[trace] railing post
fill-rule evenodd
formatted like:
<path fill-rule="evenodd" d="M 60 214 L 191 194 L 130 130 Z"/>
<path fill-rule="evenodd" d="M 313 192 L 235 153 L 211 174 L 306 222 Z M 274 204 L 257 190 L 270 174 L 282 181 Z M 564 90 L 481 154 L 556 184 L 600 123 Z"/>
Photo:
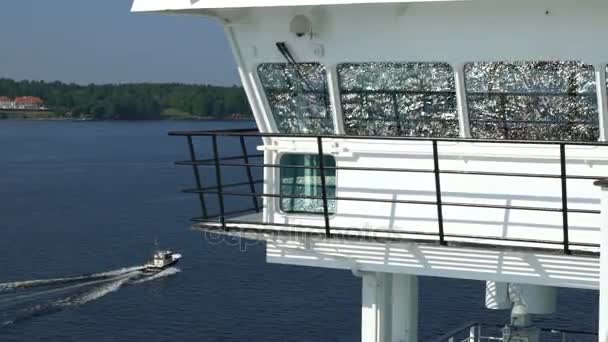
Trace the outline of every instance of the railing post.
<path fill-rule="evenodd" d="M 608 178 L 594 182 L 595 185 L 601 187 L 601 207 L 600 230 L 600 236 L 599 240 L 600 246 L 600 261 L 599 282 L 598 286 L 599 290 L 599 301 L 598 305 L 599 309 L 598 340 L 600 342 L 608 341 Z"/>
<path fill-rule="evenodd" d="M 212 135 L 212 141 L 214 157 L 215 165 L 216 176 L 218 197 L 219 202 L 220 216 L 220 222 L 222 226 L 222 229 L 226 230 L 225 213 L 223 195 L 222 181 L 221 172 L 221 168 L 218 149 L 217 135 Z"/>
<path fill-rule="evenodd" d="M 322 190 L 322 196 L 324 216 L 326 236 L 329 238 L 331 236 L 328 205 L 326 185 L 326 181 L 324 163 L 323 145 L 322 141 L 322 137 L 318 136 L 317 139 L 317 143 L 319 159 L 319 168 Z"/>
<path fill-rule="evenodd" d="M 255 185 L 253 181 L 253 177 L 251 169 L 251 167 L 249 164 L 249 160 L 247 152 L 247 148 L 245 142 L 244 136 L 240 135 L 239 137 L 243 156 L 244 163 L 246 164 L 246 170 L 252 195 L 252 199 L 254 207 L 256 211 L 256 212 L 260 212 L 259 206 L 258 203 L 257 198 L 254 194 L 256 193 Z"/>
<path fill-rule="evenodd" d="M 566 154 L 565 149 L 565 144 L 560 142 L 560 153 L 561 185 L 562 209 L 563 233 L 563 249 L 565 254 L 570 254 L 571 252 L 569 248 L 569 240 L 568 205 L 567 182 Z"/>
<path fill-rule="evenodd" d="M 208 218 L 208 214 L 205 201 L 204 194 L 202 191 L 202 185 L 198 166 L 196 163 L 196 154 L 194 148 L 193 140 L 191 135 L 188 135 L 187 137 L 189 148 L 190 157 L 195 177 L 196 184 L 197 188 L 200 192 L 198 194 L 204 220 Z"/>
<path fill-rule="evenodd" d="M 437 140 L 433 139 L 432 142 L 433 151 L 434 173 L 435 179 L 437 215 L 438 220 L 439 236 L 439 241 L 441 245 L 446 245 L 444 234 L 443 216 L 442 205 L 441 185 L 440 180 L 440 173 L 439 164 L 438 151 Z"/>

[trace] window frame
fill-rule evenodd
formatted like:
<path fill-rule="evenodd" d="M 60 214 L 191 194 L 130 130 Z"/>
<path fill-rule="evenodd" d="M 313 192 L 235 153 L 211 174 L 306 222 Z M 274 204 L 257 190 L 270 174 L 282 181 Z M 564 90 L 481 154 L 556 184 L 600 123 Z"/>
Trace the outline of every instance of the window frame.
<path fill-rule="evenodd" d="M 333 107 L 332 95 L 329 74 L 331 71 L 328 65 L 319 61 L 306 61 L 296 63 L 298 64 L 315 64 L 320 66 L 324 69 L 325 87 L 326 91 L 327 105 L 325 108 L 329 119 L 331 132 L 319 133 L 284 132 L 281 132 L 280 126 L 276 119 L 269 97 L 269 93 L 264 85 L 262 76 L 259 70 L 265 65 L 288 65 L 291 63 L 284 62 L 270 61 L 258 63 L 253 66 L 254 72 L 253 72 L 255 84 L 259 90 L 259 95 L 262 100 L 263 110 L 267 113 L 266 118 L 270 125 L 271 130 L 276 133 L 285 134 L 308 134 L 313 136 L 320 135 L 337 135 L 338 129 L 335 124 L 336 120 L 336 111 Z"/>
<path fill-rule="evenodd" d="M 343 108 L 343 99 L 344 93 L 340 87 L 341 79 L 339 69 L 340 65 L 377 63 L 394 64 L 407 64 L 411 63 L 426 64 L 447 64 L 452 70 L 452 74 L 456 77 L 456 67 L 454 63 L 443 61 L 387 61 L 379 62 L 369 61 L 351 62 L 340 62 L 330 65 L 317 61 L 306 61 L 298 64 L 317 64 L 324 68 L 328 103 L 327 112 L 331 123 L 331 133 L 310 133 L 311 136 L 322 135 L 339 135 L 344 134 L 348 135 Z M 456 110 L 456 119 L 446 121 L 456 121 L 458 134 L 454 138 L 464 138 L 461 131 L 463 119 L 458 111 L 462 100 L 465 105 L 465 120 L 466 128 L 472 133 L 467 138 L 475 139 L 473 135 L 473 122 L 485 120 L 473 119 L 471 115 L 471 101 L 469 97 L 467 68 L 476 63 L 493 62 L 513 63 L 524 62 L 561 62 L 559 61 L 544 60 L 540 60 L 492 61 L 485 61 L 471 60 L 460 63 L 462 71 L 462 91 L 464 99 L 459 101 L 458 96 L 459 86 L 458 81 L 454 78 L 454 87 Z M 253 80 L 258 88 L 263 109 L 267 114 L 264 119 L 273 132 L 280 133 L 280 131 L 269 101 L 267 92 L 264 86 L 259 72 L 262 65 L 273 64 L 289 64 L 281 61 L 269 61 L 271 62 L 258 63 L 254 65 Z M 602 107 L 598 104 L 596 108 L 597 112 L 598 137 L 597 141 L 602 141 L 603 134 L 608 134 L 602 127 L 602 121 L 608 114 L 603 112 Z M 523 139 L 527 141 L 557 141 L 566 142 L 587 140 L 573 140 L 553 139 L 549 140 L 535 139 Z M 590 65 L 597 75 L 598 65 L 575 60 L 570 61 Z M 596 77 L 596 84 L 592 96 L 599 97 L 599 85 Z M 441 136 L 414 136 L 416 137 L 432 139 L 445 137 Z M 600 64 L 606 68 L 605 72 L 608 79 L 608 63 Z M 506 139 L 498 138 L 505 141 L 516 141 L 521 139 Z M 335 77 L 333 92 L 331 81 Z M 532 123 L 530 127 L 542 126 Z M 570 121 L 565 121 L 557 125 L 566 124 Z M 483 138 L 476 139 L 492 140 L 492 138 Z M 412 135 L 395 135 L 398 136 L 407 137 Z M 343 127 L 336 127 L 339 123 Z M 436 91 L 440 94 L 445 91 Z M 335 106 L 340 108 L 332 108 Z"/>
<path fill-rule="evenodd" d="M 499 91 L 492 91 L 482 92 L 469 90 L 469 78 L 467 75 L 468 70 L 478 64 L 507 64 L 513 66 L 520 64 L 531 63 L 579 63 L 587 67 L 590 67 L 594 75 L 597 73 L 597 66 L 591 63 L 579 60 L 495 60 L 491 61 L 470 61 L 463 64 L 464 95 L 466 99 L 467 118 L 469 131 L 472 139 L 508 141 L 529 141 L 542 143 L 547 141 L 568 142 L 598 142 L 602 141 L 602 131 L 601 118 L 604 114 L 597 100 L 598 96 L 599 85 L 596 77 L 592 78 L 595 85 L 592 92 L 556 92 L 544 90 L 540 91 Z M 473 102 L 492 98 L 493 96 L 500 97 L 501 94 L 504 98 L 521 96 L 524 97 L 577 97 L 581 98 L 590 97 L 595 104 L 596 115 L 594 120 L 588 122 L 575 120 L 554 121 L 530 120 L 509 119 L 505 110 L 502 114 L 496 105 L 491 112 L 501 119 L 490 120 L 477 118 L 471 115 Z M 597 124 L 597 130 L 598 136 L 596 140 L 566 139 L 521 139 L 511 138 L 508 133 L 503 133 L 509 131 L 510 124 L 516 124 L 518 123 L 528 128 L 536 128 L 543 129 L 550 130 L 552 126 L 563 127 L 572 124 L 578 124 L 589 127 Z M 475 122 L 480 123 L 493 123 L 497 125 L 497 131 L 505 137 L 489 137 L 479 136 L 479 132 L 475 133 L 474 126 Z M 493 133 L 482 129 L 482 133 L 490 134 Z M 500 127 L 501 122 L 506 127 Z M 608 74 L 608 66 L 606 71 Z"/>
<path fill-rule="evenodd" d="M 281 214 L 281 215 L 293 217 L 316 218 L 324 217 L 324 211 L 322 206 L 321 211 L 317 212 L 305 211 L 285 211 L 282 204 L 283 197 L 282 197 L 282 168 L 281 164 L 283 157 L 291 155 L 318 156 L 318 153 L 292 152 L 282 152 L 277 154 L 276 159 L 276 164 L 280 166 L 276 168 L 276 191 L 277 195 L 275 203 L 277 210 L 275 211 Z M 338 187 L 338 169 L 333 169 L 334 173 L 334 197 L 337 197 Z M 332 212 L 329 208 L 329 202 L 333 200 L 328 199 L 328 217 L 333 218 L 338 212 L 338 200 L 335 200 L 335 210 Z M 335 167 L 337 167 L 337 161 L 336 156 L 329 154 L 325 154 L 322 156 L 332 158 L 334 162 Z M 326 183 L 326 189 L 330 187 Z M 328 197 L 331 197 L 328 192 Z"/>
<path fill-rule="evenodd" d="M 413 127 L 420 122 L 437 122 L 446 127 L 454 123 L 455 134 L 452 136 L 439 135 L 435 136 L 431 135 L 415 135 L 407 134 L 381 135 L 375 134 L 372 136 L 383 136 L 410 137 L 434 139 L 449 138 L 457 138 L 461 137 L 461 119 L 458 110 L 459 105 L 458 100 L 458 85 L 456 79 L 456 69 L 451 63 L 443 61 L 367 61 L 363 62 L 342 62 L 336 64 L 337 102 L 340 106 L 343 129 L 346 135 L 363 135 L 348 133 L 347 122 L 344 113 L 344 105 L 343 96 L 351 95 L 354 91 L 345 91 L 342 87 L 343 77 L 340 72 L 340 67 L 349 66 L 376 64 L 393 65 L 441 65 L 449 67 L 453 90 L 449 91 L 443 90 L 430 91 L 420 90 L 393 90 L 387 89 L 384 91 L 380 90 L 356 91 L 358 97 L 362 94 L 368 92 L 372 95 L 375 93 L 378 95 L 392 95 L 396 102 L 392 105 L 396 108 L 398 107 L 398 96 L 413 96 L 417 95 L 428 96 L 453 96 L 454 106 L 454 119 L 448 120 L 436 120 L 425 118 L 409 119 L 400 115 L 406 113 L 400 113 L 397 109 L 391 116 L 391 120 L 387 121 L 382 118 L 372 118 L 359 121 L 366 124 L 376 122 L 396 125 L 398 130 L 402 130 L 401 126 L 405 123 L 409 126 Z M 410 129 L 415 130 L 415 128 Z"/>

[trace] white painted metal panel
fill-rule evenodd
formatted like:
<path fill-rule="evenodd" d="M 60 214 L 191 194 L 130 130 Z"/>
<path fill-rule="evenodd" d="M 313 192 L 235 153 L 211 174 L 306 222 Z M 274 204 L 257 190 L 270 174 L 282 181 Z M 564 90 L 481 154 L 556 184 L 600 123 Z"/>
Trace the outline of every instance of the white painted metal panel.
<path fill-rule="evenodd" d="M 496 208 L 477 208 L 443 205 L 445 234 L 451 235 L 553 241 L 554 245 L 529 245 L 539 247 L 561 248 L 563 239 L 562 212 L 551 212 Z M 441 174 L 442 202 L 518 206 L 561 209 L 561 179 L 475 175 Z M 457 142 L 439 142 L 440 169 L 445 171 L 502 172 L 560 175 L 559 145 L 534 145 Z M 336 213 L 330 219 L 331 227 L 351 227 L 368 229 L 430 233 L 438 233 L 437 209 L 435 205 L 347 201 L 338 200 Z M 323 150 L 334 156 L 338 167 L 404 168 L 422 170 L 433 170 L 432 143 L 425 141 L 389 141 L 345 140 L 327 139 Z M 417 173 L 338 170 L 336 178 L 337 197 L 347 197 L 394 200 L 410 200 L 436 202 L 436 194 L 433 173 Z M 568 176 L 608 176 L 608 146 L 567 146 L 566 151 Z M 600 215 L 592 213 L 569 213 L 569 238 L 572 243 L 596 244 L 599 237 Z M 600 210 L 600 193 L 591 180 L 568 180 L 568 209 Z M 274 139 L 268 153 L 275 164 L 283 153 L 318 153 L 313 139 L 282 139 Z M 269 223 L 324 226 L 323 215 L 285 214 L 278 210 L 278 198 L 267 209 Z M 273 182 L 266 182 L 266 192 L 278 194 L 279 169 L 274 169 Z M 496 240 L 485 243 L 500 244 Z"/>
<path fill-rule="evenodd" d="M 357 272 L 378 272 L 456 278 L 549 286 L 594 289 L 599 289 L 600 258 L 590 256 L 569 256 L 555 253 L 515 251 L 495 249 L 452 247 L 415 243 L 360 241 L 338 239 L 334 238 L 330 239 L 302 235 L 294 231 L 293 234 L 278 233 L 262 233 L 229 231 L 222 234 L 242 237 L 248 241 L 255 240 L 266 241 L 267 261 L 273 263 L 288 264 L 304 266 L 346 269 Z"/>
<path fill-rule="evenodd" d="M 561 287 L 590 288 L 597 289 L 599 278 L 599 259 L 591 257 L 574 257 L 546 254 L 432 246 L 410 243 L 381 243 L 315 239 L 310 241 L 275 238 L 267 242 L 267 262 L 323 267 L 329 267 L 350 269 L 355 268 L 361 271 L 369 271 L 458 278 L 463 279 L 489 280 Z"/>

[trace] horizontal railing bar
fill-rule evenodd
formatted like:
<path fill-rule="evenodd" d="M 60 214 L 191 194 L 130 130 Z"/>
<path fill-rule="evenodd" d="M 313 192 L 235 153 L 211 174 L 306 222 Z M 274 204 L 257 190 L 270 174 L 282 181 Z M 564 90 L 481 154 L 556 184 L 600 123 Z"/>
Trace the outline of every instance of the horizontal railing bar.
<path fill-rule="evenodd" d="M 440 173 L 451 174 L 476 175 L 499 176 L 524 177 L 551 178 L 560 178 L 560 175 L 544 174 L 522 173 L 508 173 L 496 172 L 474 171 L 446 170 L 441 170 Z M 417 169 L 395 168 L 384 168 L 362 167 L 335 167 L 327 166 L 323 169 L 332 170 L 368 171 L 389 172 L 422 173 L 433 173 L 434 171 L 430 169 Z M 315 166 L 292 165 L 278 164 L 270 164 L 266 163 L 262 164 L 250 163 L 220 163 L 221 166 L 244 167 L 250 167 L 265 168 L 263 167 L 276 168 L 307 169 L 319 170 L 319 167 Z M 203 163 L 196 162 L 196 164 L 201 165 L 213 166 L 216 164 L 211 162 Z M 191 165 L 194 163 L 190 161 L 184 161 L 183 165 Z M 578 176 L 571 176 L 572 179 Z"/>
<path fill-rule="evenodd" d="M 476 239 L 485 240 L 501 240 L 514 242 L 531 243 L 551 244 L 558 245 L 563 245 L 563 241 L 559 240 L 537 240 L 533 239 L 511 238 L 507 238 L 492 236 L 463 235 L 455 234 L 445 234 L 445 237 L 458 238 Z M 573 246 L 586 247 L 595 247 L 599 248 L 600 246 L 599 244 L 583 243 L 577 243 L 569 242 L 569 245 Z"/>
<path fill-rule="evenodd" d="M 434 232 L 433 233 L 416 231 L 400 230 L 375 229 L 371 228 L 347 227 L 332 226 L 332 232 L 339 231 L 350 231 L 376 233 L 410 235 L 433 236 L 438 238 L 438 234 Z M 463 238 L 485 240 L 493 240 L 511 242 L 532 243 L 556 245 L 561 245 L 563 241 L 540 240 L 498 237 L 467 235 L 445 234 L 445 237 L 457 238 L 461 239 Z M 324 233 L 324 226 L 281 223 L 256 222 L 236 220 L 229 220 L 225 223 L 234 225 L 245 224 L 251 224 L 259 226 L 271 226 L 292 228 L 317 229 Z M 206 219 L 202 218 L 194 218 L 190 221 L 204 223 L 204 222 L 213 223 L 220 223 L 212 217 Z M 569 244 L 573 246 L 599 248 L 599 244 L 577 243 L 573 242 Z M 332 235 L 339 235 L 339 233 L 332 233 Z M 453 242 L 461 242 L 459 241 L 450 241 Z M 437 242 L 440 240 L 433 240 Z"/>
<path fill-rule="evenodd" d="M 445 206 L 466 207 L 481 208 L 498 209 L 521 210 L 534 211 L 557 212 L 562 212 L 561 208 L 534 207 L 528 206 L 517 206 L 503 205 L 481 204 L 462 203 L 452 202 L 443 202 L 442 204 Z"/>
<path fill-rule="evenodd" d="M 337 167 L 325 166 L 324 169 L 329 170 L 348 170 L 369 171 L 392 172 L 399 172 L 422 173 L 432 173 L 434 170 L 420 169 L 413 169 L 391 168 L 383 168 L 361 167 Z M 262 164 L 256 163 L 220 163 L 221 166 L 238 167 L 250 167 L 263 168 L 267 167 L 272 168 L 301 169 L 308 169 L 319 170 L 321 169 L 317 166 L 289 165 L 279 164 L 270 164 L 266 163 Z M 212 162 L 199 163 L 195 163 L 198 165 L 210 166 L 214 166 L 216 164 Z M 190 161 L 184 161 L 182 165 L 191 165 L 194 163 Z"/>
<path fill-rule="evenodd" d="M 559 175 L 545 174 L 523 173 L 518 173 L 496 172 L 474 171 L 447 170 L 441 170 L 440 173 L 445 174 L 451 174 L 470 175 L 493 176 L 517 177 L 538 178 L 548 178 L 552 179 L 554 178 L 559 179 L 560 177 Z"/>
<path fill-rule="evenodd" d="M 239 192 L 227 192 L 225 191 L 221 194 L 228 196 L 232 196 L 249 197 L 253 196 L 260 197 L 279 198 L 296 199 L 306 199 L 320 200 L 324 199 L 320 196 L 295 195 L 279 194 L 255 193 L 255 194 Z M 337 201 L 355 201 L 370 202 L 391 203 L 412 204 L 431 205 L 435 205 L 435 202 L 427 201 L 392 200 L 390 199 L 371 199 L 347 197 L 329 197 L 326 199 Z M 200 193 L 201 191 L 194 189 L 183 189 L 183 193 Z M 219 191 L 207 191 L 206 194 L 219 194 Z"/>
<path fill-rule="evenodd" d="M 600 210 L 582 209 L 576 209 L 568 208 L 567 212 L 568 211 L 570 213 L 577 213 L 594 214 L 601 214 L 601 212 Z"/>
<path fill-rule="evenodd" d="M 215 130 L 213 131 L 222 132 L 241 133 L 259 132 L 260 131 L 256 128 L 229 128 L 227 129 L 221 129 Z"/>
<path fill-rule="evenodd" d="M 545 328 L 539 327 L 540 330 L 545 332 L 556 333 L 562 333 L 580 335 L 598 336 L 598 334 L 597 333 L 582 331 L 563 329 L 557 329 Z M 488 323 L 483 325 L 488 326 L 492 326 L 499 328 L 504 328 L 504 323 L 503 325 L 499 324 L 492 324 Z"/>
<path fill-rule="evenodd" d="M 468 203 L 444 202 L 442 204 L 449 206 L 468 207 L 481 208 L 500 209 L 523 210 L 557 212 L 562 212 L 562 208 L 539 207 L 521 206 L 499 205 L 486 204 Z M 377 202 L 382 203 L 410 204 L 431 205 L 435 205 L 438 203 L 431 201 L 423 201 L 388 199 L 367 198 L 347 197 L 341 196 L 339 197 L 329 197 L 328 200 L 341 201 Z M 223 192 L 223 195 L 247 197 L 266 197 L 277 198 L 300 199 L 309 199 L 320 200 L 323 198 L 319 196 L 296 195 L 280 194 L 274 194 L 238 192 Z M 194 193 L 217 194 L 217 187 L 207 187 L 202 189 L 183 189 L 182 192 L 187 193 Z M 568 209 L 568 212 L 577 213 L 596 214 L 600 214 L 601 210 L 581 209 Z M 249 185 L 248 181 L 225 186 L 224 187 Z"/>
<path fill-rule="evenodd" d="M 481 324 L 478 322 L 471 322 L 466 324 L 448 331 L 448 332 L 443 335 L 440 337 L 433 340 L 432 342 L 445 342 L 449 340 L 458 334 L 468 332 L 469 329 L 473 327 L 477 327 Z"/>
<path fill-rule="evenodd" d="M 433 169 L 416 169 L 394 168 L 388 168 L 358 167 L 345 167 L 341 166 L 341 167 L 336 166 L 336 167 L 325 166 L 324 169 L 329 170 L 336 170 L 359 171 L 369 171 L 390 172 L 394 172 L 417 173 L 433 173 Z M 283 167 L 280 165 L 279 163 L 279 167 Z"/>
<path fill-rule="evenodd" d="M 557 212 L 562 212 L 561 208 L 536 207 L 526 206 L 497 205 L 489 204 L 461 203 L 455 202 L 443 202 L 442 204 L 446 206 L 464 207 L 500 209 L 536 211 Z M 328 197 L 327 200 L 340 201 L 376 202 L 381 203 L 410 204 L 431 205 L 437 205 L 437 203 L 433 201 L 405 200 L 368 198 L 345 197 Z M 228 192 L 222 191 L 221 195 L 234 196 L 249 197 L 253 196 L 258 197 L 283 198 L 292 199 L 307 199 L 322 200 L 321 196 L 290 195 L 284 194 L 251 193 L 233 192 Z M 203 191 L 196 189 L 183 189 L 183 193 L 199 193 Z M 206 191 L 205 194 L 220 194 L 220 191 Z"/>
<path fill-rule="evenodd" d="M 249 209 L 244 209 L 231 211 L 224 214 L 225 217 L 239 214 L 250 213 L 256 213 L 256 209 L 254 208 L 247 208 Z M 203 217 L 192 218 L 191 221 L 195 222 L 199 222 L 207 220 L 207 221 L 220 223 L 219 222 L 219 221 L 212 220 L 215 218 L 219 218 L 221 216 L 219 213 L 215 215 L 208 215 L 208 217 L 207 218 Z M 225 221 L 228 223 L 231 221 Z"/>
<path fill-rule="evenodd" d="M 214 163 L 216 159 L 204 159 L 200 160 L 187 160 L 174 162 L 175 165 L 202 165 L 205 163 Z M 232 156 L 228 157 L 223 157 L 219 158 L 220 161 L 239 160 L 245 159 L 244 158 L 244 156 Z M 249 155 L 246 157 L 251 158 L 261 158 L 265 155 L 261 154 L 256 154 L 254 155 Z"/>
<path fill-rule="evenodd" d="M 588 180 L 596 180 L 605 178 L 605 176 L 592 176 L 574 175 L 569 175 L 565 178 L 569 179 Z"/>
<path fill-rule="evenodd" d="M 486 176 L 524 177 L 531 178 L 536 178 L 559 179 L 561 175 L 547 174 L 523 173 L 491 172 L 481 171 L 442 170 L 439 173 L 446 174 L 477 175 Z M 329 170 L 365 171 L 392 172 L 417 173 L 433 173 L 433 170 L 429 169 L 385 168 L 361 167 L 337 167 L 325 166 L 324 169 Z M 293 165 L 273 164 L 263 163 L 265 164 L 247 163 L 220 163 L 221 166 L 236 167 L 276 168 L 297 169 L 308 169 L 319 170 L 319 167 L 313 166 Z M 182 162 L 176 162 L 180 165 L 189 165 L 216 166 L 212 161 L 205 162 L 201 161 L 191 162 L 193 161 L 184 161 Z M 603 178 L 602 176 L 586 176 L 568 175 L 566 179 L 595 180 Z"/>
<path fill-rule="evenodd" d="M 400 231 L 381 229 L 375 229 L 351 227 L 344 227 L 332 226 L 332 231 L 354 231 L 375 233 L 390 233 L 406 235 L 436 236 L 438 235 L 435 233 L 399 230 Z M 325 233 L 325 226 L 305 225 L 299 224 L 295 225 L 283 223 L 252 222 L 248 221 L 232 220 L 228 220 L 227 224 L 252 224 L 262 226 L 267 226 L 288 227 L 308 229 L 318 229 L 320 232 Z M 192 218 L 192 222 L 204 222 L 217 223 L 219 222 L 211 219 L 213 218 Z M 336 235 L 333 232 L 332 235 Z"/>
<path fill-rule="evenodd" d="M 263 133 L 259 132 L 251 133 L 246 133 L 227 131 L 173 131 L 168 135 L 177 136 L 236 136 L 280 138 L 304 138 L 315 139 L 319 137 L 330 139 L 372 140 L 405 141 L 426 141 L 430 142 L 434 141 L 443 142 L 478 143 L 518 144 L 535 145 L 557 145 L 562 144 L 575 146 L 579 145 L 588 146 L 608 146 L 608 142 L 563 141 L 547 140 L 511 140 L 489 139 L 467 138 L 433 138 L 429 137 L 399 136 L 376 136 L 354 135 L 339 134 L 329 135 L 317 135 L 293 133 Z"/>
<path fill-rule="evenodd" d="M 229 188 L 233 187 L 246 186 L 251 184 L 251 183 L 247 181 L 247 182 L 232 183 L 230 184 L 222 185 L 223 188 Z M 204 192 L 213 190 L 217 190 L 219 188 L 216 186 L 208 186 L 210 187 L 205 187 L 198 189 L 200 192 Z M 253 183 L 256 184 L 260 184 L 265 182 L 262 180 L 254 180 Z"/>

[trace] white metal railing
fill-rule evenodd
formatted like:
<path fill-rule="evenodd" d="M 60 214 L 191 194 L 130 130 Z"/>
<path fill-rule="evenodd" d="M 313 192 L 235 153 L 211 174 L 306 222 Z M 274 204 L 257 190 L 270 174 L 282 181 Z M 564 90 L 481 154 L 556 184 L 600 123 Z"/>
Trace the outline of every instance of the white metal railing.
<path fill-rule="evenodd" d="M 482 324 L 478 322 L 471 322 L 452 330 L 446 334 L 439 338 L 434 340 L 434 342 L 486 342 L 503 341 L 505 340 L 501 337 L 486 335 L 482 335 Z M 541 341 L 564 342 L 578 342 L 597 341 L 597 334 L 588 332 L 568 330 L 545 329 L 541 329 Z"/>

